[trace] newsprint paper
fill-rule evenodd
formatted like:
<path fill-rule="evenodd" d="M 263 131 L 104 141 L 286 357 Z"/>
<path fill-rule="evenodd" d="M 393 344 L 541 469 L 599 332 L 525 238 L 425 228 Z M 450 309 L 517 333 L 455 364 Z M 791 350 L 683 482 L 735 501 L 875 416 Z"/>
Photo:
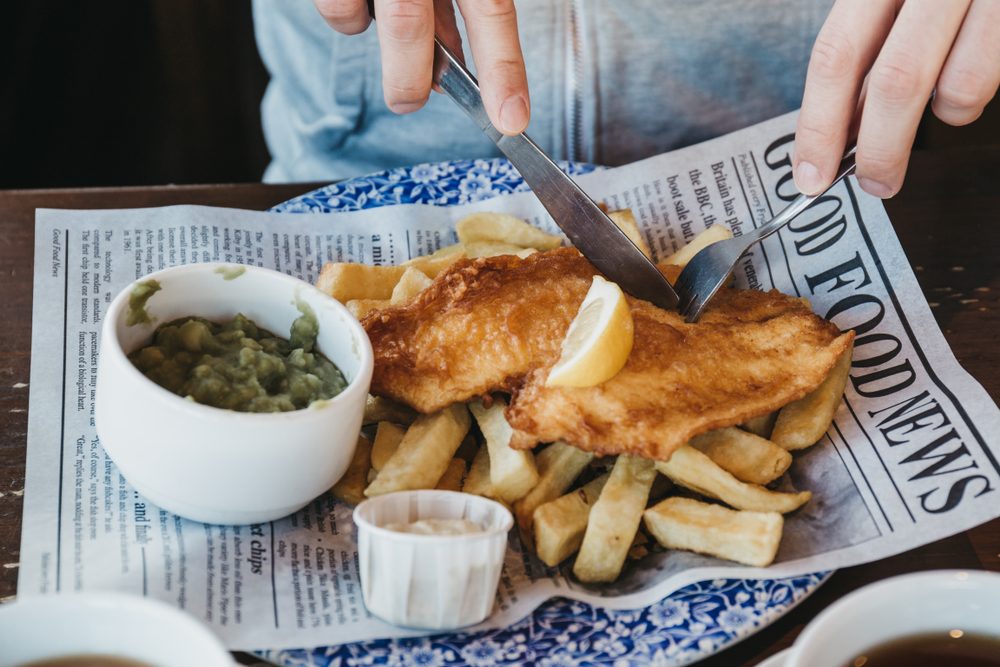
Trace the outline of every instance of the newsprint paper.
<path fill-rule="evenodd" d="M 271 267 L 314 283 L 324 261 L 396 263 L 456 241 L 452 223 L 473 210 L 510 212 L 557 231 L 533 195 L 525 192 L 452 207 L 406 205 L 340 214 L 278 214 L 188 206 L 133 210 L 77 211 L 37 211 L 30 417 L 19 596 L 112 589 L 158 598 L 185 609 L 209 625 L 234 649 L 305 647 L 415 634 L 382 622 L 366 612 L 359 587 L 351 509 L 324 495 L 294 516 L 265 524 L 240 526 L 203 525 L 163 512 L 134 492 L 102 450 L 93 421 L 100 318 L 112 297 L 142 275 L 174 264 L 220 260 Z M 658 552 L 628 564 L 618 583 L 587 587 L 573 580 L 568 569 L 546 569 L 512 537 L 495 612 L 483 627 L 501 626 L 521 618 L 556 594 L 614 608 L 640 608 L 689 583 L 719 577 L 779 577 L 848 566 L 889 556 L 964 530 L 1000 515 L 1000 412 L 979 384 L 958 366 L 934 320 L 880 202 L 863 194 L 851 179 L 748 254 L 737 267 L 736 280 L 742 288 L 776 289 L 808 299 L 817 313 L 858 334 L 849 386 L 833 425 L 820 444 L 798 453 L 780 488 L 812 490 L 813 500 L 788 517 L 777 562 L 765 571 L 680 551 Z M 795 115 L 788 115 L 703 144 L 579 178 L 581 186 L 612 209 L 632 208 L 656 256 L 664 257 L 711 224 L 726 225 L 737 235 L 766 221 L 795 196 L 790 161 Z"/>

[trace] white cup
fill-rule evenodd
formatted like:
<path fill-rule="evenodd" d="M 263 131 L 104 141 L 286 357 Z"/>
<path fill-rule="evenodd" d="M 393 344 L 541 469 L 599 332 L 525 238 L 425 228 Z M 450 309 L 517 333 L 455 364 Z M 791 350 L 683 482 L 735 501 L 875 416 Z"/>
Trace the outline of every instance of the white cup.
<path fill-rule="evenodd" d="M 786 667 L 843 667 L 874 647 L 909 636 L 938 632 L 943 634 L 954 630 L 1000 638 L 1000 574 L 982 571 L 940 570 L 903 575 L 869 585 L 842 598 L 818 615 L 798 637 L 785 663 Z"/>
<path fill-rule="evenodd" d="M 156 667 L 235 667 L 232 658 L 220 641 L 205 627 L 188 614 L 163 603 L 140 597 L 114 593 L 89 593 L 31 597 L 0 606 L 0 667 L 17 667 L 40 660 L 82 655 L 108 655 L 135 660 Z"/>
<path fill-rule="evenodd" d="M 507 544 L 507 534 L 513 524 L 512 514 L 497 502 L 474 495 L 450 491 L 419 490 L 393 493 L 366 500 L 354 509 L 354 520 L 358 527 L 358 545 L 361 583 L 365 604 L 370 612 L 394 625 L 431 630 L 449 630 L 478 623 L 487 618 L 493 608 Z M 388 524 L 406 524 L 427 519 L 466 519 L 483 528 L 481 532 L 453 535 L 418 534 L 387 529 Z"/>

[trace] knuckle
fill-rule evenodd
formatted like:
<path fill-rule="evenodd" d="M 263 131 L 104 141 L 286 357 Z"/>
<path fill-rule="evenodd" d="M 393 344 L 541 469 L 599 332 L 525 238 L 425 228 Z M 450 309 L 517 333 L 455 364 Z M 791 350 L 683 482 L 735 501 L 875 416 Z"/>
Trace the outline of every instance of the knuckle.
<path fill-rule="evenodd" d="M 978 110 L 985 106 L 992 96 L 993 91 L 989 81 L 982 73 L 968 68 L 960 68 L 944 74 L 937 88 L 937 97 L 951 107 L 966 110 Z"/>
<path fill-rule="evenodd" d="M 387 37 L 394 40 L 407 42 L 414 41 L 430 36 L 433 32 L 433 18 L 428 12 L 426 3 L 419 0 L 392 0 L 380 14 L 380 23 Z"/>
<path fill-rule="evenodd" d="M 429 87 L 422 86 L 417 84 L 386 82 L 384 86 L 384 96 L 387 104 L 393 111 L 406 110 L 411 110 L 424 104 L 429 95 Z"/>
<path fill-rule="evenodd" d="M 876 64 L 872 71 L 869 82 L 869 89 L 872 94 L 890 102 L 901 101 L 908 101 L 921 96 L 921 92 L 925 85 L 924 78 L 917 67 L 914 59 L 900 54 L 893 54 Z"/>
<path fill-rule="evenodd" d="M 796 132 L 796 144 L 799 149 L 815 147 L 823 148 L 834 144 L 837 139 L 835 126 L 831 123 L 825 122 L 820 118 L 811 117 L 801 117 Z"/>
<path fill-rule="evenodd" d="M 810 60 L 810 70 L 817 76 L 823 79 L 838 80 L 851 76 L 855 71 L 857 59 L 856 51 L 850 40 L 843 34 L 836 32 L 827 32 L 819 35 L 814 45 Z"/>
<path fill-rule="evenodd" d="M 512 0 L 477 0 L 474 6 L 474 10 L 477 15 L 485 18 L 498 21 L 512 20 L 516 17 L 516 12 L 514 4 Z"/>
<path fill-rule="evenodd" d="M 486 67 L 485 78 L 495 81 L 516 83 L 524 78 L 524 67 L 523 62 L 514 58 L 502 57 L 491 61 Z"/>
<path fill-rule="evenodd" d="M 934 115 L 938 117 L 942 122 L 952 126 L 960 126 L 967 125 L 977 120 L 984 113 L 984 108 L 980 107 L 955 108 L 936 100 L 933 106 Z"/>
<path fill-rule="evenodd" d="M 879 147 L 859 147 L 857 158 L 857 170 L 860 175 L 871 177 L 884 181 L 890 176 L 898 172 L 905 163 L 905 158 L 895 151 Z"/>
<path fill-rule="evenodd" d="M 343 34 L 351 36 L 360 34 L 366 31 L 370 22 L 370 20 L 364 17 L 357 17 L 345 22 L 337 24 L 336 30 Z"/>
<path fill-rule="evenodd" d="M 342 0 L 315 0 L 314 4 L 322 17 L 332 25 L 337 26 L 352 24 L 360 21 L 358 9 L 356 4 Z"/>

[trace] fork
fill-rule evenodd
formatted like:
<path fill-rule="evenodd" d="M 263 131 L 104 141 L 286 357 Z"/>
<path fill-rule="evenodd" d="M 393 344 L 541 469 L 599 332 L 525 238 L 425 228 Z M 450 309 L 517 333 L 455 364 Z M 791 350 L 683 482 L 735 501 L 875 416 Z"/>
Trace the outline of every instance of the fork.
<path fill-rule="evenodd" d="M 711 299 L 728 280 L 739 260 L 750 247 L 776 232 L 809 207 L 818 199 L 855 170 L 855 158 L 856 146 L 852 145 L 842 159 L 836 177 L 826 189 L 814 195 L 801 194 L 767 223 L 746 234 L 714 243 L 700 250 L 683 269 L 674 286 L 679 298 L 679 310 L 687 322 L 696 322 Z"/>

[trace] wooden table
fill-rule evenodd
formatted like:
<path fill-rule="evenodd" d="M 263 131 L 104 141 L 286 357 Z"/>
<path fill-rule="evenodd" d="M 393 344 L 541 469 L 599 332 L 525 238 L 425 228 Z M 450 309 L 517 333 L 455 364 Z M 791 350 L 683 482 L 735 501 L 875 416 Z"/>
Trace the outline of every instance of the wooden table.
<path fill-rule="evenodd" d="M 997 333 L 1000 323 L 1000 148 L 971 150 L 951 150 L 915 155 L 904 191 L 886 205 L 927 298 L 959 361 L 984 385 L 994 401 L 1000 399 L 1000 350 Z M 186 203 L 262 209 L 313 188 L 315 183 L 275 186 L 254 184 L 209 186 L 0 192 L 0 395 L 0 600 L 15 595 L 19 551 L 27 423 L 32 287 L 33 225 L 35 207 L 76 208 L 125 208 Z M 873 564 L 841 570 L 797 609 L 754 636 L 700 664 L 708 666 L 753 665 L 790 645 L 806 623 L 834 600 L 867 583 L 901 573 L 938 568 L 970 568 L 1000 571 L 1000 524 L 998 520 L 952 537 Z"/>

